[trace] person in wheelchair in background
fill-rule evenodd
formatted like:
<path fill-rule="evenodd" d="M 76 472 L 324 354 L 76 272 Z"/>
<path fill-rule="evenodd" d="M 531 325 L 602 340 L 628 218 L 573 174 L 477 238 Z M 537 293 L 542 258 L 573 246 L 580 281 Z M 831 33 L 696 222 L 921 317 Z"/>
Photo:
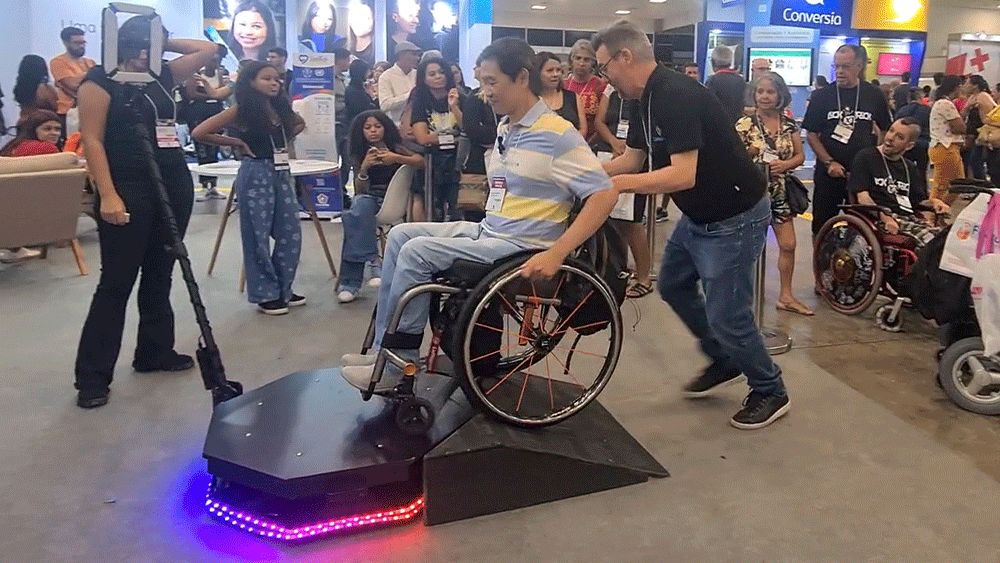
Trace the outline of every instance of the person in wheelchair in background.
<path fill-rule="evenodd" d="M 918 250 L 922 248 L 942 230 L 937 224 L 936 216 L 949 213 L 949 206 L 940 200 L 929 198 L 925 176 L 919 173 L 914 163 L 904 158 L 904 153 L 913 148 L 919 137 L 921 129 L 918 121 L 912 118 L 905 118 L 894 121 L 880 146 L 864 149 L 857 154 L 852 165 L 848 190 L 856 196 L 858 204 L 878 206 L 881 226 L 889 235 L 903 234 L 916 240 Z"/>
<path fill-rule="evenodd" d="M 447 269 L 458 259 L 489 263 L 527 249 L 545 249 L 529 258 L 520 271 L 525 278 L 542 279 L 553 277 L 568 256 L 603 226 L 619 197 L 606 173 L 585 140 L 570 123 L 553 113 L 540 99 L 541 81 L 533 49 L 522 40 L 504 37 L 486 48 L 479 57 L 480 79 L 485 97 L 497 113 L 508 116 L 501 122 L 489 170 L 490 193 L 483 222 L 411 223 L 393 227 L 388 236 L 382 271 L 383 278 L 376 312 L 374 347 L 371 354 L 345 354 L 343 376 L 355 388 L 368 390 L 379 348 L 383 345 L 414 361 L 418 354 L 412 343 L 419 343 L 429 316 L 430 294 L 415 298 L 404 311 L 393 342 L 382 342 L 394 307 L 408 289 L 430 281 L 436 273 Z M 397 367 L 389 365 L 375 389 L 376 394 L 391 391 L 403 376 Z M 567 225 L 574 200 L 586 200 L 571 225 Z"/>

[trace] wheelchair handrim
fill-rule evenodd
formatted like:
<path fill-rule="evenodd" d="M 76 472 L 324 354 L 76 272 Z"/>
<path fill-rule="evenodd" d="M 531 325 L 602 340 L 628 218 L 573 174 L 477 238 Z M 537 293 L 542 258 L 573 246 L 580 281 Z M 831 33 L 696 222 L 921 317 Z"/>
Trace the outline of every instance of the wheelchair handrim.
<path fill-rule="evenodd" d="M 495 415 L 514 424 L 524 426 L 544 426 L 556 423 L 572 416 L 585 407 L 603 390 L 615 368 L 620 354 L 622 333 L 621 315 L 614 314 L 608 322 L 612 332 L 610 339 L 610 349 L 603 366 L 601 376 L 581 396 L 565 407 L 541 417 L 517 417 L 495 406 L 482 390 L 475 380 L 469 354 L 463 353 L 463 360 L 465 376 L 469 381 L 471 389 L 481 403 Z M 484 296 L 477 304 L 472 314 L 463 339 L 463 350 L 470 350 L 476 320 L 490 301 L 502 287 L 521 275 L 520 269 L 516 268 L 493 282 Z M 567 263 L 560 266 L 560 272 L 566 272 L 582 276 L 599 289 L 602 295 L 613 311 L 617 311 L 616 302 L 607 284 L 597 276 Z"/>

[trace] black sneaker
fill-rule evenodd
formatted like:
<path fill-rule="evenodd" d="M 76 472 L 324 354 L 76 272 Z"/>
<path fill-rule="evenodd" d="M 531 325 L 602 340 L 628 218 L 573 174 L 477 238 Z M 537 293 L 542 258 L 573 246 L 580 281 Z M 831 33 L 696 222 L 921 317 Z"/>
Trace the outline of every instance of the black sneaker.
<path fill-rule="evenodd" d="M 782 396 L 771 394 L 766 395 L 752 391 L 743 402 L 743 408 L 731 418 L 731 425 L 739 429 L 750 430 L 766 427 L 787 413 L 790 407 L 790 401 L 787 395 Z"/>
<path fill-rule="evenodd" d="M 715 391 L 724 387 L 735 384 L 745 382 L 746 378 L 738 368 L 724 365 L 716 362 L 704 370 L 702 374 L 688 383 L 684 388 L 683 393 L 686 398 L 693 399 L 706 397 Z"/>
<path fill-rule="evenodd" d="M 194 367 L 194 361 L 192 357 L 188 355 L 173 353 L 173 356 L 156 364 L 145 365 L 133 361 L 133 367 L 136 372 L 143 373 L 147 373 L 160 371 L 165 372 L 176 372 L 189 370 Z"/>
<path fill-rule="evenodd" d="M 105 405 L 108 403 L 109 399 L 110 390 L 106 388 L 102 390 L 92 391 L 80 391 L 78 394 L 77 405 L 84 409 L 91 409 L 100 407 Z"/>
<path fill-rule="evenodd" d="M 258 304 L 257 306 L 259 311 L 268 315 L 283 315 L 289 313 L 288 304 L 281 300 L 278 299 L 267 302 Z"/>
<path fill-rule="evenodd" d="M 659 223 L 666 222 L 669 218 L 668 210 L 663 208 L 658 208 L 656 214 L 655 222 Z"/>
<path fill-rule="evenodd" d="M 295 307 L 304 306 L 306 303 L 306 297 L 293 293 L 288 302 L 288 307 Z"/>

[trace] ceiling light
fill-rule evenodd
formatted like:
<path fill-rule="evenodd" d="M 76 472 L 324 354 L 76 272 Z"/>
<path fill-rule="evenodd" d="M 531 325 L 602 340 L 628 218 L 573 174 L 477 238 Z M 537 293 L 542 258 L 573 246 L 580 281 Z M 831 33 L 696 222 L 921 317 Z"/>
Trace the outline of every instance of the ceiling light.
<path fill-rule="evenodd" d="M 631 10 L 625 9 L 620 9 L 615 12 L 616 15 L 627 15 L 631 13 Z"/>
<path fill-rule="evenodd" d="M 659 4 L 665 3 L 667 1 L 665 0 L 649 0 L 650 3 Z"/>
<path fill-rule="evenodd" d="M 719 34 L 722 32 L 721 29 L 713 29 L 709 31 L 713 34 Z"/>
<path fill-rule="evenodd" d="M 531 9 L 536 10 L 543 10 L 548 9 L 546 5 L 537 4 L 531 6 Z"/>

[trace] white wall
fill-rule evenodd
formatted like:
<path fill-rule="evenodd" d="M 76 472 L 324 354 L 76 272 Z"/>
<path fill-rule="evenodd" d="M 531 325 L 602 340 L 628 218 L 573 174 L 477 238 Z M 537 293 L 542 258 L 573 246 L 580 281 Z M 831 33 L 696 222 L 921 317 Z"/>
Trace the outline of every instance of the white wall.
<path fill-rule="evenodd" d="M 944 70 L 944 58 L 947 52 L 948 35 L 956 33 L 975 33 L 981 31 L 991 34 L 1000 34 L 1000 10 L 975 9 L 936 5 L 932 3 L 928 8 L 928 41 L 926 55 L 929 63 L 936 67 L 934 71 Z M 924 75 L 928 71 L 925 63 Z"/>
<path fill-rule="evenodd" d="M 8 125 L 13 125 L 16 121 L 19 111 L 16 103 L 13 98 L 13 91 L 18 65 L 22 56 L 27 53 L 20 53 L 11 46 L 30 45 L 30 31 L 28 6 L 24 0 L 0 0 L 0 8 L 5 16 L 0 17 L 0 35 L 8 47 L 0 51 L 0 82 L 4 95 L 3 99 L 5 120 Z"/>

